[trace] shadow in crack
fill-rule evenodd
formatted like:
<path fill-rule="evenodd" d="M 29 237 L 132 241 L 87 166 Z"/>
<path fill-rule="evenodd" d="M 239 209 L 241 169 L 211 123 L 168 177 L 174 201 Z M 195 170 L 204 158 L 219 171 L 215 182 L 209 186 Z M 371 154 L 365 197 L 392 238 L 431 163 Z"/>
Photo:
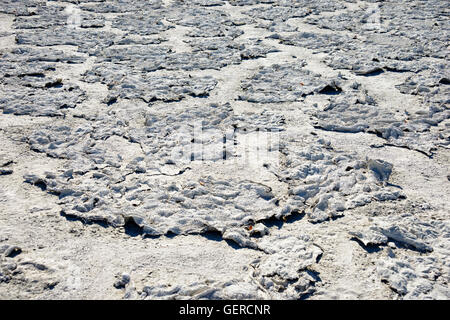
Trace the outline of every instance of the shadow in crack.
<path fill-rule="evenodd" d="M 320 277 L 320 273 L 317 271 L 309 269 L 307 269 L 304 271 L 314 279 L 314 284 L 311 286 L 315 287 L 315 283 L 322 282 L 322 280 Z M 301 296 L 299 300 L 306 300 L 308 299 L 315 294 L 315 288 L 314 290 L 305 294 Z"/>
<path fill-rule="evenodd" d="M 313 277 L 316 282 L 321 282 L 322 280 L 319 275 L 320 275 L 320 272 L 310 269 L 306 269 L 306 273 L 307 273 L 312 277 Z"/>
<path fill-rule="evenodd" d="M 334 85 L 327 85 L 327 86 L 320 90 L 318 93 L 328 95 L 337 95 L 341 93 L 342 91 L 343 90 L 339 87 Z"/>
<path fill-rule="evenodd" d="M 63 211 L 61 211 L 60 214 L 62 216 L 68 220 L 69 221 L 79 221 L 83 223 L 83 224 L 90 225 L 95 224 L 100 226 L 104 228 L 108 228 L 110 226 L 106 221 L 100 220 L 87 220 L 80 217 L 68 214 L 67 214 Z"/>
<path fill-rule="evenodd" d="M 164 236 L 165 238 L 172 239 L 178 236 L 180 236 L 180 234 L 178 234 L 169 230 L 169 232 L 168 230 L 166 234 L 164 234 Z"/>
<path fill-rule="evenodd" d="M 276 227 L 279 229 L 281 229 L 285 223 L 293 223 L 300 220 L 305 216 L 305 212 L 296 211 L 292 211 L 291 215 L 286 217 L 283 218 L 285 219 L 278 219 L 274 217 L 273 217 L 259 221 L 257 221 L 263 223 L 266 227 L 270 228 L 272 227 Z"/>
<path fill-rule="evenodd" d="M 34 185 L 38 187 L 43 191 L 46 191 L 47 190 L 47 186 L 45 182 L 43 180 L 39 180 L 35 182 Z"/>
<path fill-rule="evenodd" d="M 128 236 L 133 237 L 141 236 L 143 235 L 143 231 L 142 227 L 137 224 L 134 220 L 133 218 L 127 218 L 126 217 L 124 226 L 125 232 Z"/>

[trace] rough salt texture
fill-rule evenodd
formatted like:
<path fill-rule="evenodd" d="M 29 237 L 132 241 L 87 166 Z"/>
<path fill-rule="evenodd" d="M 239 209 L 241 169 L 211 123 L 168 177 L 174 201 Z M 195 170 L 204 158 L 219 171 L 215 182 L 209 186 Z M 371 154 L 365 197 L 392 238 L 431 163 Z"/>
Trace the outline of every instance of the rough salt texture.
<path fill-rule="evenodd" d="M 298 63 L 285 65 L 273 65 L 268 68 L 261 68 L 258 73 L 251 78 L 241 84 L 241 88 L 245 92 L 239 99 L 257 103 L 268 103 L 291 102 L 295 101 L 309 94 L 318 93 L 338 92 L 339 90 L 332 79 L 327 80 L 321 77 L 322 76 L 301 67 L 305 66 L 305 62 L 299 61 Z"/>
<path fill-rule="evenodd" d="M 0 11 L 0 298 L 198 299 L 449 299 L 450 240 L 448 218 L 450 124 L 448 54 L 449 31 L 448 8 L 443 1 L 210 0 L 180 1 L 138 0 L 3 1 Z"/>

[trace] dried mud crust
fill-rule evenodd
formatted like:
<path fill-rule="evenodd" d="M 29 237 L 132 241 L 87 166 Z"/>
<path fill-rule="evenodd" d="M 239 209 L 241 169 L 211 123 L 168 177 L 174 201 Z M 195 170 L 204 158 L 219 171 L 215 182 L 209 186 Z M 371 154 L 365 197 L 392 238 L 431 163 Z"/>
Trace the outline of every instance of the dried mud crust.
<path fill-rule="evenodd" d="M 155 0 L 3 1 L 0 13 L 0 97 L 1 139 L 5 141 L 0 148 L 0 271 L 0 298 L 47 298 L 72 297 L 150 299 L 291 299 L 352 298 L 449 299 L 449 248 L 448 199 L 449 137 L 448 8 L 440 1 L 398 1 L 221 0 L 169 1 Z M 95 276 L 103 267 L 105 275 Z"/>

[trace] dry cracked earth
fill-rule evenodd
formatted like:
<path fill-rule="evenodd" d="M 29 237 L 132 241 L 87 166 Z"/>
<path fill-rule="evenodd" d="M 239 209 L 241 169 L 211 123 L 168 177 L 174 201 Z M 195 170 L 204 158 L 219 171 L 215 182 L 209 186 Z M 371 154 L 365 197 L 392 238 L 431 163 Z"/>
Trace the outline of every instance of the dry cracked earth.
<path fill-rule="evenodd" d="M 449 59 L 450 11 L 447 1 L 273 0 L 76 0 L 66 1 L 0 0 L 0 299 L 449 299 L 450 243 L 449 205 L 450 183 Z"/>

